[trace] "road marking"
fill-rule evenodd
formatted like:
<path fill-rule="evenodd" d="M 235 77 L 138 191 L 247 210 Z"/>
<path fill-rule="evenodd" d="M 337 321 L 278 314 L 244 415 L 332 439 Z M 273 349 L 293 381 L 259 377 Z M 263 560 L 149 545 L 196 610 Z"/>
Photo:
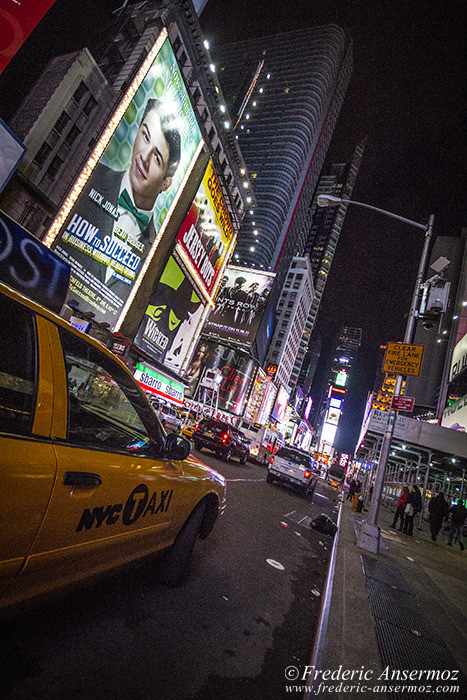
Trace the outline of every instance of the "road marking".
<path fill-rule="evenodd" d="M 315 495 L 316 495 L 324 499 L 329 500 L 330 500 L 330 498 L 326 496 L 323 495 L 323 494 L 316 492 L 315 491 Z"/>
<path fill-rule="evenodd" d="M 268 564 L 274 568 L 281 570 L 285 570 L 285 567 L 280 563 L 272 559 L 267 559 L 266 561 Z"/>
<path fill-rule="evenodd" d="M 266 481 L 263 479 L 253 479 L 243 478 L 240 478 L 236 479 L 226 479 L 227 482 L 259 482 Z"/>

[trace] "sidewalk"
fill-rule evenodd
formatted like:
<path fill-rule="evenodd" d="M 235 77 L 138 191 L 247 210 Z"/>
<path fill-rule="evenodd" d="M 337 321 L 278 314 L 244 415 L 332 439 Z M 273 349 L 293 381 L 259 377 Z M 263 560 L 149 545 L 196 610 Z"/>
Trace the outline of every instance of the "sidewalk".
<path fill-rule="evenodd" d="M 333 694 L 321 692 L 319 697 L 348 698 L 414 698 L 433 697 L 435 685 L 443 686 L 445 690 L 438 689 L 438 697 L 454 697 L 459 699 L 466 696 L 465 679 L 467 675 L 467 588 L 466 584 L 467 550 L 463 553 L 457 545 L 447 546 L 447 534 L 439 536 L 436 543 L 431 541 L 428 523 L 424 522 L 422 531 L 415 526 L 413 538 L 388 528 L 394 516 L 386 507 L 381 508 L 379 518 L 383 542 L 386 547 L 376 556 L 355 546 L 358 529 L 366 514 L 352 512 L 350 501 L 345 501 L 342 506 L 331 599 L 321 669 L 336 670 L 341 665 L 343 670 L 355 670 L 353 684 L 361 685 L 345 692 L 338 686 Z M 396 685 L 383 670 L 388 668 L 412 671 L 430 670 L 437 673 L 428 680 L 426 676 L 415 681 L 418 687 L 415 693 L 406 690 L 387 694 L 367 689 L 368 685 Z M 420 686 L 430 684 L 434 680 L 430 695 L 424 693 Z M 450 693 L 446 686 L 460 686 L 459 691 Z M 414 681 L 398 680 L 399 685 Z M 364 672 L 372 684 L 365 683 Z"/>

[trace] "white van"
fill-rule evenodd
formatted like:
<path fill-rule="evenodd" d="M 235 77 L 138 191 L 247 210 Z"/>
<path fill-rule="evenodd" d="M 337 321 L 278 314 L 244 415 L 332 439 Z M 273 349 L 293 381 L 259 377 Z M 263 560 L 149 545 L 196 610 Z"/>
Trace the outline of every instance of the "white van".
<path fill-rule="evenodd" d="M 250 458 L 259 464 L 266 465 L 269 463 L 271 457 L 284 443 L 282 434 L 273 429 L 243 420 L 238 426 L 250 441 Z"/>

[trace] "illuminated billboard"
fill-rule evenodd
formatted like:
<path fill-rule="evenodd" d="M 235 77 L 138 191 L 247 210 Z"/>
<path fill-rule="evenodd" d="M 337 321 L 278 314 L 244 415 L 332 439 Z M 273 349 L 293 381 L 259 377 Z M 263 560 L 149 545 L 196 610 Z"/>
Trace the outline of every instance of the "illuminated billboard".
<path fill-rule="evenodd" d="M 70 267 L 60 258 L 51 251 L 41 242 L 15 221 L 0 211 L 0 280 L 37 302 L 56 313 L 60 313 L 63 305 L 67 300 L 70 275 Z"/>
<path fill-rule="evenodd" d="M 213 289 L 233 239 L 234 233 L 231 221 L 222 193 L 218 179 L 211 160 L 210 160 L 202 181 L 187 215 L 180 228 L 176 239 L 177 249 L 183 260 L 190 267 L 190 271 L 204 290 L 210 295 Z"/>
<path fill-rule="evenodd" d="M 198 328 L 204 307 L 203 303 L 192 282 L 172 255 L 168 261 L 152 291 L 146 311 L 133 343 L 151 356 L 177 370 L 181 368 L 190 346 L 191 341 Z"/>
<path fill-rule="evenodd" d="M 271 417 L 277 421 L 278 423 L 282 423 L 284 421 L 288 404 L 289 395 L 285 388 L 281 385 L 278 391 L 274 405 L 271 413 Z"/>
<path fill-rule="evenodd" d="M 8 3 L 4 3 L 0 10 L 0 74 L 19 49 L 30 34 L 54 3 L 55 0 L 24 0 L 21 2 L 18 0 L 13 0 Z"/>
<path fill-rule="evenodd" d="M 251 346 L 254 341 L 272 286 L 275 277 L 274 273 L 263 272 L 235 266 L 228 266 L 221 282 L 220 289 L 217 295 L 215 308 L 211 313 L 205 326 L 204 332 L 242 345 Z"/>
<path fill-rule="evenodd" d="M 189 381 L 190 395 L 205 404 L 211 404 L 236 415 L 242 415 L 249 389 L 258 364 L 256 360 L 238 350 L 214 342 L 201 339 L 198 343 L 196 350 L 186 372 L 185 378 Z M 213 393 L 214 389 L 204 388 L 200 385 L 207 371 L 213 369 L 218 371 L 222 378 L 218 386 L 218 399 Z"/>
<path fill-rule="evenodd" d="M 149 264 L 202 143 L 199 128 L 171 46 L 163 33 L 152 49 L 154 55 L 138 87 L 128 104 L 129 91 L 114 115 L 45 240 L 72 268 L 70 294 L 79 302 L 80 310 L 94 312 L 96 321 L 108 323 L 112 330 L 118 330 L 124 307 L 134 287 L 133 294 Z"/>

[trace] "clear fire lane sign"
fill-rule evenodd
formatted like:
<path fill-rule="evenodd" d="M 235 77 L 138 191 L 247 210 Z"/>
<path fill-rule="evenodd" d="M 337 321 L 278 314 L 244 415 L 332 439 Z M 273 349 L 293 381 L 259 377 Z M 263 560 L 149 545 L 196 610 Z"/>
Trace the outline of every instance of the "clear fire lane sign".
<path fill-rule="evenodd" d="M 390 342 L 387 345 L 382 367 L 383 372 L 402 375 L 419 376 L 424 349 L 424 345 L 418 345 Z"/>

